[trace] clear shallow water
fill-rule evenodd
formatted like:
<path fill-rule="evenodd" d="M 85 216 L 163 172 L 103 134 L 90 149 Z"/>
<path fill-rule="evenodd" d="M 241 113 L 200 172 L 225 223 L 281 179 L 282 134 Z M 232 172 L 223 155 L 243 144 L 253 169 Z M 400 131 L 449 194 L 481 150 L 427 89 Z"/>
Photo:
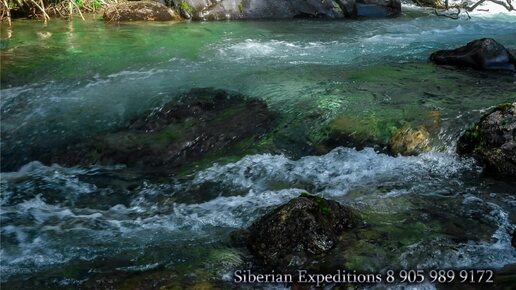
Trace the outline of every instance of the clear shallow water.
<path fill-rule="evenodd" d="M 426 59 L 433 50 L 459 46 L 475 38 L 491 36 L 509 47 L 516 47 L 516 17 L 504 15 L 496 17 L 456 21 L 420 15 L 396 19 L 361 21 L 344 21 L 238 22 L 107 25 L 101 22 L 52 22 L 46 27 L 39 23 L 20 21 L 16 23 L 10 38 L 4 26 L 2 33 L 2 144 L 6 152 L 17 155 L 22 164 L 32 161 L 30 147 L 50 148 L 74 138 L 86 137 L 121 126 L 133 117 L 170 100 L 193 87 L 213 87 L 232 90 L 266 100 L 273 109 L 289 115 L 289 120 L 303 120 L 308 116 L 318 116 L 318 121 L 308 125 L 310 131 L 339 114 L 361 117 L 364 122 L 399 125 L 400 120 L 422 123 L 420 115 L 428 116 L 438 112 L 445 128 L 458 116 L 466 115 L 459 121 L 463 127 L 480 116 L 478 110 L 516 98 L 514 77 L 450 71 L 427 64 Z M 457 134 L 454 130 L 441 138 L 455 139 Z"/>
<path fill-rule="evenodd" d="M 25 166 L 2 173 L 1 189 L 2 247 L 2 283 L 16 289 L 28 278 L 32 286 L 103 285 L 102 277 L 124 280 L 141 282 L 143 276 L 159 277 L 169 284 L 182 286 L 223 280 L 231 270 L 250 260 L 247 252 L 227 246 L 229 232 L 246 227 L 269 209 L 307 191 L 335 199 L 363 211 L 372 229 L 358 233 L 364 242 L 336 252 L 346 260 L 346 267 L 378 271 L 391 267 L 502 267 L 516 262 L 516 251 L 510 244 L 509 232 L 515 227 L 515 184 L 483 178 L 472 160 L 459 159 L 453 152 L 454 143 L 461 131 L 477 119 L 486 109 L 499 103 L 516 100 L 516 81 L 513 75 L 479 73 L 438 68 L 426 63 L 427 56 L 436 49 L 457 47 L 473 39 L 490 36 L 509 47 L 516 48 L 516 16 L 499 15 L 455 21 L 412 12 L 398 19 L 359 21 L 278 21 L 107 25 L 99 21 L 50 22 L 48 26 L 28 21 L 17 21 L 11 34 L 2 26 L 2 87 L 1 92 L 2 156 L 19 158 Z M 167 102 L 193 87 L 213 87 L 237 91 L 266 101 L 289 124 L 306 126 L 309 135 L 337 115 L 352 116 L 362 121 L 367 131 L 405 122 L 414 125 L 437 123 L 435 151 L 416 157 L 392 157 L 365 150 L 339 148 L 324 156 L 309 156 L 297 160 L 285 155 L 252 155 L 230 164 L 215 165 L 186 177 L 155 178 L 121 167 L 68 168 L 41 165 L 31 155 L 34 148 L 46 148 L 120 127 L 135 116 Z"/>

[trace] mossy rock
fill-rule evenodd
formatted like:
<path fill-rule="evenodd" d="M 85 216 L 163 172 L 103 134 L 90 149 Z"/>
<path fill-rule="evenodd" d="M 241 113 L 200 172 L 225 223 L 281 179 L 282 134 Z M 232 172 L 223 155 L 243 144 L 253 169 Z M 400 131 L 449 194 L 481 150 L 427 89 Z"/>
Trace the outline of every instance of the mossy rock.
<path fill-rule="evenodd" d="M 275 123 L 276 114 L 268 110 L 267 105 L 262 101 L 219 90 L 207 89 L 194 89 L 156 110 L 146 113 L 130 122 L 128 126 L 111 133 L 98 135 L 90 139 L 50 151 L 38 159 L 50 163 L 56 163 L 69 166 L 101 164 L 103 165 L 124 164 L 130 167 L 145 168 L 163 168 L 179 170 L 182 166 L 190 166 L 205 159 L 213 161 L 217 158 L 231 153 L 233 149 L 245 152 L 248 147 L 259 146 Z"/>
<path fill-rule="evenodd" d="M 347 115 L 341 115 L 332 120 L 322 131 L 314 142 L 314 148 L 317 153 L 322 154 L 326 153 L 336 147 L 342 146 L 355 148 L 360 150 L 366 147 L 374 148 L 378 152 L 395 155 L 417 155 L 430 150 L 431 140 L 429 130 L 433 132 L 438 131 L 439 123 L 439 114 L 434 112 L 428 112 L 427 116 L 428 120 L 425 119 L 424 124 L 414 128 L 405 120 L 379 120 L 373 116 L 367 117 L 355 117 Z"/>
<path fill-rule="evenodd" d="M 346 115 L 341 115 L 329 122 L 329 124 L 321 130 L 324 132 L 318 141 L 314 146 L 318 153 L 322 154 L 326 153 L 332 149 L 339 146 L 350 147 L 361 149 L 365 147 L 372 147 L 380 151 L 384 151 L 387 146 L 387 138 L 383 136 L 376 119 L 372 118 L 358 118 Z"/>
<path fill-rule="evenodd" d="M 462 155 L 471 155 L 481 162 L 485 168 L 485 173 L 492 175 L 511 177 L 516 176 L 516 102 L 512 103 L 502 104 L 481 118 L 479 122 L 472 127 L 466 130 L 464 134 L 459 139 L 457 147 L 457 152 Z"/>
<path fill-rule="evenodd" d="M 326 253 L 336 246 L 340 237 L 358 225 L 359 219 L 350 207 L 344 206 L 335 201 L 303 193 L 301 196 L 293 199 L 257 220 L 249 229 L 246 238 L 248 248 L 265 266 L 287 271 L 292 268 L 296 268 L 309 265 L 312 258 Z"/>
<path fill-rule="evenodd" d="M 187 1 L 183 0 L 177 5 L 176 5 L 182 16 L 188 19 L 192 18 L 194 11 L 195 13 L 194 9 Z"/>

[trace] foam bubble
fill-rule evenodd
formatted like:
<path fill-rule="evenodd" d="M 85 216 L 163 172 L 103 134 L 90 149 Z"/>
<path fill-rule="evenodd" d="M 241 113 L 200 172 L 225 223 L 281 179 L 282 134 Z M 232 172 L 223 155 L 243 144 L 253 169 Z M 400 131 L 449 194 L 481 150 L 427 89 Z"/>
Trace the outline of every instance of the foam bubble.
<path fill-rule="evenodd" d="M 290 160 L 281 155 L 258 155 L 248 156 L 237 162 L 213 167 L 197 174 L 193 183 L 212 182 L 228 183 L 234 188 L 251 189 L 255 191 L 263 191 L 277 184 L 287 184 L 316 192 L 323 195 L 334 196 L 343 196 L 352 188 L 359 185 L 384 182 L 389 180 L 401 183 L 405 186 L 407 191 L 426 192 L 441 178 L 452 178 L 460 175 L 461 173 L 475 168 L 473 160 L 462 160 L 450 154 L 436 152 L 426 153 L 416 157 L 394 157 L 382 154 L 378 154 L 370 148 L 359 151 L 348 148 L 338 148 L 323 156 L 312 156 L 304 157 L 298 160 Z"/>

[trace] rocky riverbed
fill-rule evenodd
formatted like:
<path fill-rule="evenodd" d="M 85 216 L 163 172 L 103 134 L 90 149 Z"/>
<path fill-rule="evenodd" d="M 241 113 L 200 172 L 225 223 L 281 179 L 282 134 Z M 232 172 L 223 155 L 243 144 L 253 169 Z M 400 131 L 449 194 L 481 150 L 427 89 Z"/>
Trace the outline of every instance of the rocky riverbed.
<path fill-rule="evenodd" d="M 234 287 L 233 274 L 241 268 L 263 273 L 275 268 L 289 271 L 302 266 L 321 273 L 344 269 L 381 274 L 388 269 L 494 269 L 498 287 L 511 284 L 516 256 L 514 232 L 516 221 L 514 180 L 500 174 L 510 167 L 514 130 L 515 73 L 431 64 L 429 56 L 437 50 L 453 50 L 488 35 L 509 49 L 515 48 L 516 19 L 509 14 L 477 15 L 470 20 L 449 20 L 406 8 L 399 18 L 349 21 L 327 21 L 319 18 L 282 21 L 122 23 L 52 21 L 45 27 L 30 21 L 16 21 L 10 35 L 2 25 L 1 117 L 2 129 L 1 228 L 2 248 L 1 287 L 7 289 L 110 289 L 226 289 Z M 444 289 L 446 285 L 428 282 L 412 286 L 421 289 Z M 298 287 L 279 283 L 269 287 Z M 283 231 L 281 226 L 299 228 Z"/>

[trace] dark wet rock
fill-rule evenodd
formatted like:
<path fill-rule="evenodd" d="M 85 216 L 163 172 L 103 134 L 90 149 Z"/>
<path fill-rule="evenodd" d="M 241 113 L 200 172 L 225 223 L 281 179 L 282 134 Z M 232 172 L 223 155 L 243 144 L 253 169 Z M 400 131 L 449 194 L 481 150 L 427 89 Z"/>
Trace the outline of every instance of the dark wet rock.
<path fill-rule="evenodd" d="M 132 1 L 130 2 L 122 2 L 109 5 L 104 11 L 103 18 L 105 21 L 112 22 L 139 21 L 166 21 L 179 20 L 180 18 L 178 14 L 172 9 L 159 2 L 147 1 Z"/>
<path fill-rule="evenodd" d="M 469 67 L 480 70 L 503 70 L 516 71 L 516 59 L 514 55 L 502 45 L 490 38 L 482 38 L 484 39 L 475 40 L 462 47 L 452 50 L 442 50 L 432 53 L 429 59 L 436 64 L 441 65 L 448 65 L 460 67 Z"/>
<path fill-rule="evenodd" d="M 356 3 L 356 16 L 361 17 L 390 17 L 399 16 L 401 12 L 401 2 L 394 0 L 387 0 L 383 1 L 379 0 L 358 0 Z"/>
<path fill-rule="evenodd" d="M 298 267 L 304 264 L 307 258 L 325 253 L 335 247 L 340 237 L 347 232 L 357 224 L 357 219 L 350 208 L 342 205 L 338 202 L 307 194 L 303 194 L 299 197 L 293 199 L 262 217 L 251 226 L 246 237 L 247 241 L 247 246 L 265 265 L 279 268 Z"/>
<path fill-rule="evenodd" d="M 182 15 L 188 18 L 208 20 L 237 19 L 258 19 L 269 18 L 273 19 L 292 18 L 339 18 L 363 16 L 370 17 L 386 17 L 399 15 L 401 10 L 401 5 L 399 0 L 333 0 L 326 1 L 314 0 L 224 0 L 220 1 L 212 0 L 172 0 L 176 8 L 180 11 Z"/>
<path fill-rule="evenodd" d="M 516 248 L 516 230 L 514 230 L 512 234 L 512 237 L 511 242 L 512 246 Z"/>
<path fill-rule="evenodd" d="M 486 173 L 505 176 L 516 176 L 516 102 L 507 104 L 499 106 L 481 118 L 481 120 L 474 126 L 466 131 L 460 138 L 457 147 L 457 152 L 462 155 L 472 155 L 484 165 Z"/>
<path fill-rule="evenodd" d="M 127 127 L 115 132 L 97 136 L 91 139 L 51 151 L 45 156 L 40 156 L 38 160 L 43 160 L 47 163 L 56 163 L 69 166 L 99 164 L 107 165 L 116 164 L 124 164 L 131 167 L 148 168 L 176 168 L 202 159 L 208 156 L 217 156 L 228 152 L 240 144 L 251 146 L 268 132 L 274 122 L 275 114 L 269 111 L 266 104 L 262 101 L 245 97 L 220 90 L 204 89 L 194 89 L 178 99 L 170 102 L 160 109 L 145 114 L 141 117 L 134 120 Z"/>

